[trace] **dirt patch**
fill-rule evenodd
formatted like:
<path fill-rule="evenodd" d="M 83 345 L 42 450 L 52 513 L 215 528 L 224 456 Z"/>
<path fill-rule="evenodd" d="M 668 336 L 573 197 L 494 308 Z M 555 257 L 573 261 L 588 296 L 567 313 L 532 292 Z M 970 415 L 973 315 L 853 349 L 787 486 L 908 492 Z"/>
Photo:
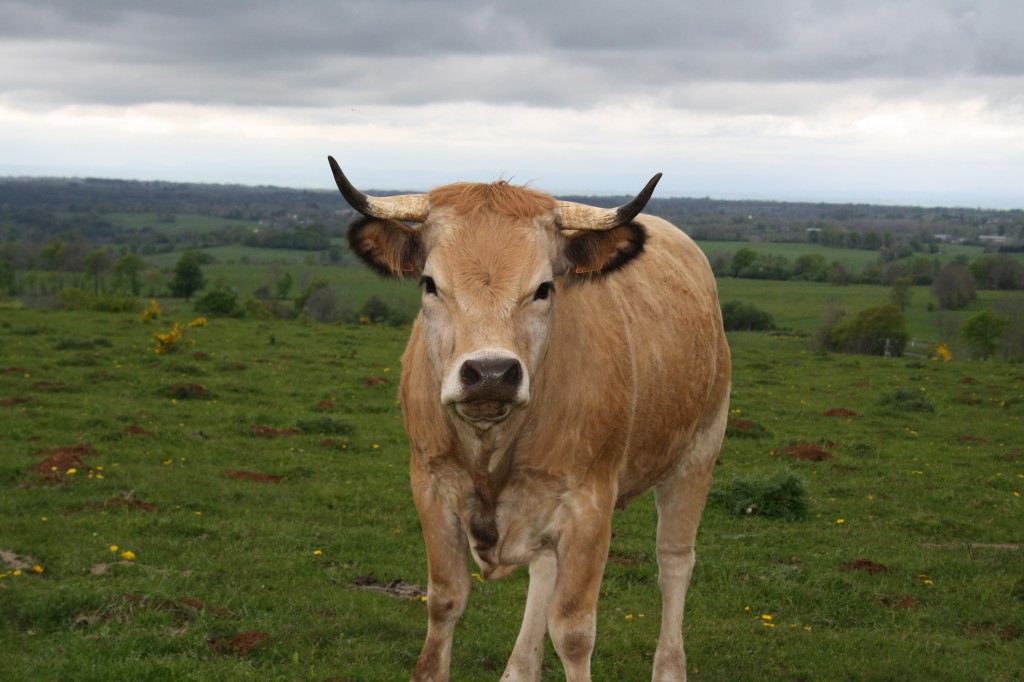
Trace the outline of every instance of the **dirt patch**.
<path fill-rule="evenodd" d="M 62 447 L 36 453 L 46 455 L 43 459 L 29 470 L 36 475 L 33 479 L 27 482 L 28 485 L 58 485 L 63 483 L 72 475 L 80 471 L 87 474 L 88 470 L 82 458 L 97 456 L 97 452 L 91 444 L 84 443 Z"/>
<path fill-rule="evenodd" d="M 964 378 L 960 380 L 962 384 L 972 384 L 977 382 L 978 381 L 974 378 L 969 376 Z"/>
<path fill-rule="evenodd" d="M 820 444 L 810 443 L 789 446 L 778 451 L 777 455 L 788 457 L 802 461 L 818 462 L 834 460 L 834 456 Z"/>
<path fill-rule="evenodd" d="M 896 597 L 881 597 L 879 600 L 880 603 L 890 609 L 905 610 L 912 610 L 916 609 L 921 605 L 914 599 L 907 595 Z"/>
<path fill-rule="evenodd" d="M 139 613 L 146 611 L 171 612 L 175 623 L 179 626 L 197 619 L 200 613 L 212 618 L 227 619 L 235 618 L 235 614 L 229 610 L 221 607 L 207 605 L 198 599 L 186 598 L 171 600 L 137 594 L 125 594 L 113 599 L 104 611 L 93 615 L 80 615 L 74 623 L 81 625 L 114 620 L 121 622 L 129 620 Z"/>
<path fill-rule="evenodd" d="M 843 564 L 839 567 L 843 570 L 855 570 L 873 574 L 888 572 L 888 567 L 865 558 Z"/>
<path fill-rule="evenodd" d="M 835 472 L 842 475 L 856 473 L 862 470 L 861 467 L 853 466 L 838 466 L 834 468 Z"/>
<path fill-rule="evenodd" d="M 733 418 L 729 418 L 727 424 L 726 437 L 753 438 L 761 438 L 767 436 L 767 430 L 761 425 L 749 419 Z"/>
<path fill-rule="evenodd" d="M 1001 461 L 1012 462 L 1021 461 L 1022 457 L 1024 454 L 1024 449 L 1020 448 L 1015 448 L 1000 456 Z"/>
<path fill-rule="evenodd" d="M 635 557 L 611 553 L 608 556 L 608 562 L 619 565 L 629 566 L 640 565 L 648 563 L 646 559 L 642 557 Z"/>
<path fill-rule="evenodd" d="M 264 641 L 270 636 L 267 633 L 259 631 L 244 631 L 232 637 L 223 636 L 209 639 L 208 644 L 212 650 L 220 654 L 229 655 L 245 656 L 255 647 Z"/>
<path fill-rule="evenodd" d="M 27 404 L 32 402 L 32 398 L 28 397 L 19 396 L 10 398 L 0 399 L 0 406 L 5 407 L 10 407 Z"/>
<path fill-rule="evenodd" d="M 23 376 L 29 373 L 27 369 L 22 367 L 9 367 L 0 371 L 4 376 L 17 375 L 21 375 Z"/>
<path fill-rule="evenodd" d="M 987 443 L 991 442 L 988 439 L 971 435 L 964 435 L 960 437 L 961 442 L 974 443 Z"/>
<path fill-rule="evenodd" d="M 15 570 L 30 571 L 37 563 L 32 557 L 21 555 L 9 550 L 0 549 L 0 564 L 10 570 Z"/>
<path fill-rule="evenodd" d="M 68 387 L 63 384 L 47 381 L 38 381 L 32 385 L 33 390 L 40 392 L 60 392 L 67 391 Z"/>
<path fill-rule="evenodd" d="M 151 436 L 155 435 L 155 433 L 137 425 L 129 425 L 122 430 L 122 435 L 127 437 L 136 436 Z"/>
<path fill-rule="evenodd" d="M 117 497 L 102 501 L 90 503 L 65 512 L 64 515 L 67 516 L 92 510 L 104 511 L 114 509 L 123 509 L 129 511 L 135 511 L 152 512 L 157 510 L 157 506 L 134 498 L 126 497 Z"/>
<path fill-rule="evenodd" d="M 1013 641 L 1021 636 L 1021 632 L 1015 627 L 1011 625 L 1002 626 L 995 624 L 990 623 L 979 625 L 968 625 L 965 630 L 966 634 L 976 636 L 993 636 L 1004 642 Z"/>
<path fill-rule="evenodd" d="M 362 382 L 365 387 L 370 388 L 380 385 L 389 383 L 385 377 L 369 377 L 362 379 Z"/>
<path fill-rule="evenodd" d="M 349 585 L 349 589 L 374 591 L 382 593 L 394 598 L 404 599 L 425 597 L 427 591 L 417 585 L 407 583 L 399 579 L 395 579 L 385 583 L 376 580 L 372 573 L 365 576 L 355 578 Z"/>
<path fill-rule="evenodd" d="M 831 417 L 847 417 L 851 418 L 860 416 L 858 412 L 845 408 L 832 408 L 824 412 L 824 416 Z"/>
<path fill-rule="evenodd" d="M 254 425 L 249 428 L 255 435 L 268 438 L 301 435 L 301 431 L 297 429 L 291 428 L 278 429 L 269 427 L 262 425 Z"/>
<path fill-rule="evenodd" d="M 171 386 L 166 389 L 172 398 L 180 400 L 195 399 L 201 399 L 209 396 L 209 392 L 207 388 L 199 384 L 183 382 Z"/>
<path fill-rule="evenodd" d="M 279 483 L 283 477 L 266 474 L 258 472 L 235 470 L 229 470 L 224 473 L 229 478 L 240 480 L 245 480 L 266 483 Z"/>
<path fill-rule="evenodd" d="M 348 442 L 337 439 L 331 438 L 326 438 L 321 440 L 319 444 L 323 447 L 343 449 L 348 450 Z"/>
<path fill-rule="evenodd" d="M 315 409 L 321 411 L 332 411 L 336 409 L 336 405 L 333 401 L 329 400 L 323 400 L 316 404 Z"/>

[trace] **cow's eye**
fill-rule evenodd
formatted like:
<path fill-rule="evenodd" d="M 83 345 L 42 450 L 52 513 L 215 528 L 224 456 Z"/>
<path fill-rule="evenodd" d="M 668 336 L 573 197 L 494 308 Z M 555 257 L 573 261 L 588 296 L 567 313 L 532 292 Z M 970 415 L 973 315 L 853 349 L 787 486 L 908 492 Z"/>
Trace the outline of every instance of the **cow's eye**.
<path fill-rule="evenodd" d="M 436 285 L 434 281 L 431 277 L 427 276 L 423 276 L 420 283 L 423 287 L 426 294 L 433 295 L 437 295 L 437 290 Z"/>
<path fill-rule="evenodd" d="M 553 282 L 544 282 L 539 286 L 534 295 L 533 300 L 544 300 L 548 299 L 553 289 Z"/>

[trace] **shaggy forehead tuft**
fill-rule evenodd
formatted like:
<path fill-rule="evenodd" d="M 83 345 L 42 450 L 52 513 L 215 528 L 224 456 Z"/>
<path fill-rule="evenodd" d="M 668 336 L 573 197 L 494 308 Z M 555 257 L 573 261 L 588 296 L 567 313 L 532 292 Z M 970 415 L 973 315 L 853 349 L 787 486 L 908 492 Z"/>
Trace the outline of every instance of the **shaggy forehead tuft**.
<path fill-rule="evenodd" d="M 504 180 L 490 184 L 472 183 L 457 183 L 437 188 L 429 194 L 429 202 L 431 206 L 446 206 L 451 208 L 457 216 L 471 216 L 484 212 L 491 213 L 514 219 L 529 219 L 553 211 L 557 204 L 552 197 L 542 192 L 525 187 L 512 185 Z"/>

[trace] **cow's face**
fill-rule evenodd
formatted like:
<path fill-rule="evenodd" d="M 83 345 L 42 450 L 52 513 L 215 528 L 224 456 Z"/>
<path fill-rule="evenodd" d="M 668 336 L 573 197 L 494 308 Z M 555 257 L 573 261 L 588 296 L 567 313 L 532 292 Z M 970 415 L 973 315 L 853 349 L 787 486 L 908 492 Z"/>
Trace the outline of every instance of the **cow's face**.
<path fill-rule="evenodd" d="M 573 204 L 562 204 L 541 193 L 503 183 L 488 185 L 463 184 L 444 187 L 422 197 L 421 215 L 400 214 L 366 218 L 350 227 L 349 240 L 354 253 L 382 274 L 418 280 L 422 290 L 422 334 L 439 389 L 439 401 L 462 420 L 484 430 L 509 418 L 530 401 L 530 381 L 541 366 L 553 329 L 559 298 L 567 287 L 579 285 L 622 266 L 641 252 L 646 233 L 630 218 L 620 225 L 611 224 L 594 231 L 566 230 L 562 214 L 589 209 Z M 396 218 L 421 222 L 414 228 L 398 222 Z"/>
<path fill-rule="evenodd" d="M 426 256 L 420 281 L 422 289 L 423 335 L 430 360 L 440 385 L 440 401 L 463 419 L 483 427 L 499 422 L 530 401 L 530 378 L 536 372 L 547 348 L 556 293 L 556 274 L 559 270 L 557 235 L 549 216 L 513 219 L 480 213 L 473 216 L 455 216 L 451 210 L 436 210 L 421 229 L 432 245 Z"/>

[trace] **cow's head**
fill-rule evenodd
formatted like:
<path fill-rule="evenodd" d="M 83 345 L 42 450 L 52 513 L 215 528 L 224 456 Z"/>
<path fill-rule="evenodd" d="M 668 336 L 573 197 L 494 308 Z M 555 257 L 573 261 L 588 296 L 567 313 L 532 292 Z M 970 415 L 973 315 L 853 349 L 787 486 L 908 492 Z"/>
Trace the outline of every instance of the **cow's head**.
<path fill-rule="evenodd" d="M 333 157 L 328 159 L 341 194 L 364 218 L 351 226 L 348 235 L 352 250 L 369 266 L 385 276 L 415 279 L 422 287 L 423 333 L 427 351 L 440 387 L 440 401 L 462 419 L 481 429 L 504 420 L 530 400 L 530 377 L 544 357 L 559 290 L 578 281 L 600 277 L 626 264 L 642 251 L 646 236 L 644 229 L 633 221 L 648 201 L 661 175 L 657 174 L 634 200 L 614 210 L 555 200 L 546 194 L 505 183 L 447 185 L 430 193 L 381 198 L 367 196 L 350 184 Z"/>

